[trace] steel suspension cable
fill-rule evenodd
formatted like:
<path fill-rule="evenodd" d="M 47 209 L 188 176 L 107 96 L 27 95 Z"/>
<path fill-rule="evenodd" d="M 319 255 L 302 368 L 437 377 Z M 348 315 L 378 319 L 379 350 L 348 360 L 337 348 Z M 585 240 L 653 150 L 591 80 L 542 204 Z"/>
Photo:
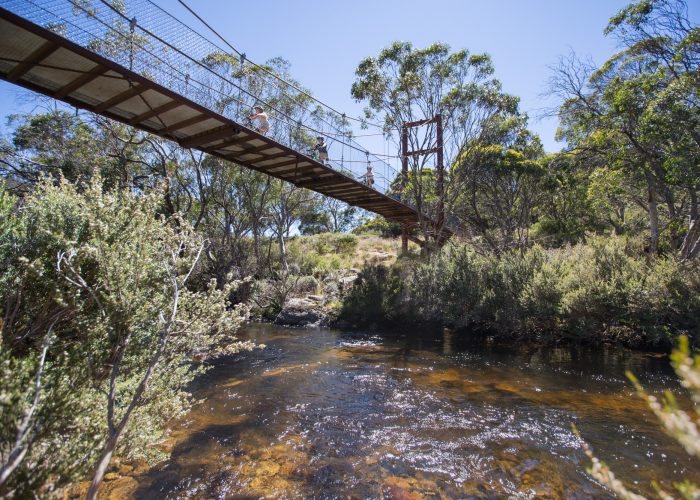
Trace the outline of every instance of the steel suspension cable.
<path fill-rule="evenodd" d="M 239 89 L 248 96 L 267 105 L 271 109 L 292 122 L 297 123 L 298 121 L 283 111 L 274 106 L 268 102 L 242 88 L 234 82 L 218 73 L 199 61 L 198 61 L 137 23 L 137 25 L 142 31 L 189 60 L 218 77 L 222 79 L 234 87 Z M 128 22 L 132 22 L 129 18 L 105 0 L 99 0 L 104 4 Z M 218 90 L 208 86 L 202 82 L 198 82 L 190 77 L 190 80 L 194 81 L 206 88 L 210 90 L 222 94 L 237 101 L 246 107 L 248 105 Z M 171 69 L 177 72 L 181 72 L 168 63 L 140 45 L 143 50 L 159 60 Z M 301 126 L 311 132 L 326 136 L 330 136 L 325 132 L 314 128 L 302 123 Z M 93 16 L 97 20 L 106 27 L 114 31 L 119 35 L 125 38 L 124 34 Z M 74 0 L 69 0 L 73 5 L 86 13 L 90 15 L 88 11 Z M 367 151 L 352 144 L 348 144 L 341 141 L 336 142 L 342 142 L 351 148 L 365 153 Z M 383 156 L 377 154 L 372 153 L 373 156 Z"/>
<path fill-rule="evenodd" d="M 342 112 L 325 103 L 297 86 L 272 72 L 266 68 L 248 59 L 249 63 L 267 73 L 271 76 L 310 98 L 324 107 L 334 112 L 339 115 L 345 115 Z M 239 56 L 244 55 L 239 51 L 218 32 L 191 8 L 187 4 L 184 0 L 178 0 L 178 2 L 194 16 L 215 35 L 232 50 Z M 383 129 L 382 125 L 351 117 L 347 117 L 345 118 L 352 120 L 368 125 Z M 154 3 L 150 0 L 146 0 L 152 3 Z"/>

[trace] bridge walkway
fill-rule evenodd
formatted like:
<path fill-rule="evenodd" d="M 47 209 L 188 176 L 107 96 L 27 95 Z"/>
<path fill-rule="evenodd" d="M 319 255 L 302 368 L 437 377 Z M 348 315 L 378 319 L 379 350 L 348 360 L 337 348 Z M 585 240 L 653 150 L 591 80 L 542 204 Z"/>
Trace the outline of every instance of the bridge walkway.
<path fill-rule="evenodd" d="M 173 141 L 185 148 L 192 148 L 364 209 L 396 222 L 410 230 L 419 226 L 421 216 L 414 208 L 363 183 L 348 175 L 253 130 L 101 55 L 73 42 L 6 9 L 0 7 L 0 78 L 39 93 Z"/>

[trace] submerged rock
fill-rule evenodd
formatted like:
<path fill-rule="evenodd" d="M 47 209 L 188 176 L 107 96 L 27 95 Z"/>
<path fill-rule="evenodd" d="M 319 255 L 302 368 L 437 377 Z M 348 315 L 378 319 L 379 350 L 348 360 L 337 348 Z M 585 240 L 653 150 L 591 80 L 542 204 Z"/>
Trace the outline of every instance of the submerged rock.
<path fill-rule="evenodd" d="M 280 312 L 275 319 L 274 323 L 279 325 L 294 326 L 324 326 L 327 322 L 327 315 L 317 302 L 308 299 L 300 298 L 294 298 L 288 300 Z"/>

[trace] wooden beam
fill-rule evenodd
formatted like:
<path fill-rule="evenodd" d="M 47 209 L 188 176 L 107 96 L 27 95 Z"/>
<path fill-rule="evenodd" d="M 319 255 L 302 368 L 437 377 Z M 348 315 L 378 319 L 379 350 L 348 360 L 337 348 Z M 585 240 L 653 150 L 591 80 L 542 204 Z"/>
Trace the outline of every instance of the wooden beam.
<path fill-rule="evenodd" d="M 436 148 L 424 149 L 423 150 L 411 151 L 406 152 L 406 156 L 414 156 L 425 155 L 439 152 L 437 146 Z"/>
<path fill-rule="evenodd" d="M 266 144 L 259 146 L 245 149 L 240 151 L 236 151 L 235 153 L 243 156 L 251 154 L 255 154 L 264 157 L 255 161 L 260 161 L 266 159 L 274 157 L 279 157 L 280 154 L 284 155 L 288 155 L 289 153 L 282 152 L 280 153 L 272 153 L 272 155 L 266 155 L 262 152 L 269 149 L 277 148 L 278 149 L 276 145 L 272 144 Z"/>
<path fill-rule="evenodd" d="M 285 179 L 291 182 L 298 178 L 302 177 L 307 176 L 313 173 L 314 166 L 306 165 L 301 165 L 297 166 L 296 165 L 292 166 L 288 166 L 282 170 L 276 171 L 262 170 L 271 175 L 284 176 Z"/>
<path fill-rule="evenodd" d="M 435 117 L 432 118 L 410 122 L 403 123 L 403 127 L 409 128 L 414 127 L 416 127 L 429 124 L 436 121 Z"/>
<path fill-rule="evenodd" d="M 323 189 L 322 192 L 330 195 L 341 194 L 341 193 L 346 194 L 357 192 L 358 193 L 367 193 L 367 188 L 362 186 L 355 186 L 339 185 L 336 187 L 334 186 L 330 189 Z"/>
<path fill-rule="evenodd" d="M 183 104 L 175 100 L 172 100 L 168 102 L 151 110 L 136 116 L 129 120 L 129 124 L 134 125 L 158 115 L 174 109 L 182 105 Z"/>
<path fill-rule="evenodd" d="M 97 78 L 109 70 L 105 67 L 98 64 L 88 72 L 78 77 L 54 93 L 52 97 L 59 100 Z"/>
<path fill-rule="evenodd" d="M 10 82 L 14 83 L 15 82 L 34 67 L 38 63 L 39 63 L 45 59 L 59 48 L 60 46 L 51 41 L 47 41 L 40 46 L 40 47 L 36 49 L 23 61 L 18 64 L 9 72 L 5 78 Z"/>
<path fill-rule="evenodd" d="M 382 207 L 393 207 L 397 206 L 394 203 L 380 200 L 370 201 L 365 200 L 365 201 L 354 199 L 353 202 L 354 203 L 362 204 L 363 206 Z"/>
<path fill-rule="evenodd" d="M 377 196 L 384 197 L 379 193 L 375 192 L 374 190 L 367 186 L 363 184 L 349 183 L 343 183 L 343 185 L 338 187 L 342 189 L 347 190 L 351 189 L 356 190 L 360 190 L 363 192 L 370 194 L 376 194 Z"/>
<path fill-rule="evenodd" d="M 244 160 L 241 156 L 246 156 L 238 151 L 234 152 L 230 152 L 226 150 L 223 150 L 223 155 L 227 160 L 235 162 L 243 162 L 247 165 L 249 165 L 260 171 L 265 171 L 266 166 L 260 166 L 255 164 L 255 162 L 260 161 L 265 161 L 277 158 L 289 157 L 291 153 L 284 152 L 278 153 L 269 157 L 265 158 L 261 158 L 249 160 Z M 217 146 L 215 146 L 207 149 L 210 151 L 216 151 L 222 149 Z"/>
<path fill-rule="evenodd" d="M 91 111 L 99 114 L 111 108 L 116 105 L 126 101 L 139 94 L 149 89 L 146 86 L 141 84 L 137 84 L 105 101 L 93 107 Z"/>
<path fill-rule="evenodd" d="M 165 129 L 163 131 L 164 134 L 170 134 L 175 131 L 182 129 L 201 122 L 212 117 L 205 114 L 200 114 L 194 116 L 187 119 L 182 120 L 173 124 L 169 126 Z"/>
<path fill-rule="evenodd" d="M 298 157 L 296 158 L 285 162 L 269 165 L 261 165 L 258 167 L 267 171 L 277 173 L 275 169 L 303 162 L 308 162 Z M 310 166 L 315 168 L 315 165 L 303 165 L 307 168 Z"/>
<path fill-rule="evenodd" d="M 291 155 L 290 153 L 282 151 L 282 152 L 269 155 L 257 159 L 251 160 L 247 160 L 254 163 L 272 160 L 274 159 L 281 158 L 290 157 Z M 269 167 L 273 168 L 277 166 L 281 166 L 281 164 L 274 164 L 272 165 L 260 165 L 261 168 L 265 168 Z M 236 152 L 234 153 L 241 156 L 244 156 L 248 153 L 242 152 Z M 296 160 L 293 162 L 296 163 Z M 299 160 L 300 162 L 303 160 Z"/>
<path fill-rule="evenodd" d="M 307 188 L 320 187 L 328 185 L 342 184 L 349 183 L 348 181 L 343 178 L 339 178 L 338 176 L 327 176 L 305 181 L 301 181 L 297 183 L 297 186 Z"/>
<path fill-rule="evenodd" d="M 239 129 L 230 125 L 225 125 L 223 126 L 208 130 L 199 134 L 182 139 L 178 141 L 181 147 L 188 148 L 199 147 L 217 140 L 241 133 Z"/>
<path fill-rule="evenodd" d="M 367 204 L 368 206 L 371 204 L 385 204 L 386 202 L 376 198 L 369 198 L 361 196 L 366 193 L 359 192 L 357 193 L 333 193 L 328 195 L 333 196 L 344 196 L 348 201 L 354 204 Z"/>
<path fill-rule="evenodd" d="M 364 203 L 361 198 L 359 200 L 356 193 L 348 193 L 344 194 L 340 193 L 333 193 L 331 194 L 327 194 L 327 196 L 331 196 L 341 198 L 348 203 L 354 205 L 361 205 Z"/>
<path fill-rule="evenodd" d="M 236 137 L 222 142 L 212 147 L 218 150 L 221 150 L 234 145 L 242 144 L 246 144 L 254 138 L 249 137 L 245 138 Z M 240 153 L 246 149 L 238 151 L 227 151 L 231 154 L 236 154 Z M 270 145 L 266 147 L 271 147 Z"/>
<path fill-rule="evenodd" d="M 378 203 L 385 203 L 385 201 L 377 197 L 362 197 L 354 199 L 353 198 L 353 203 L 357 204 L 362 203 L 368 206 Z"/>

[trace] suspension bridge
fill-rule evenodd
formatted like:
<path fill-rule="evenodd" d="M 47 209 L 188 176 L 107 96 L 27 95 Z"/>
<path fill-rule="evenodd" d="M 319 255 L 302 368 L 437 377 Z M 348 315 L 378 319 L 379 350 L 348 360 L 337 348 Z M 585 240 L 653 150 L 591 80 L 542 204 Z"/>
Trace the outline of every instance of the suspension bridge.
<path fill-rule="evenodd" d="M 318 100 L 298 85 L 280 77 L 270 68 L 253 63 L 224 40 L 227 48 L 216 44 L 179 20 L 150 0 L 133 0 L 126 4 L 101 0 L 0 0 L 0 79 L 173 141 L 182 147 L 195 149 L 380 215 L 401 225 L 405 236 L 416 241 L 415 231 L 419 226 L 428 227 L 444 242 L 452 232 L 402 199 L 395 187 L 401 176 L 390 164 L 391 155 L 372 154 L 353 139 L 351 120 L 368 127 L 363 119 L 351 118 Z M 267 134 L 258 133 L 246 119 L 257 104 L 269 112 L 271 129 Z M 308 151 L 313 137 L 326 137 L 335 153 L 330 161 L 319 161 Z M 372 165 L 375 183 L 366 183 L 367 165 Z"/>

